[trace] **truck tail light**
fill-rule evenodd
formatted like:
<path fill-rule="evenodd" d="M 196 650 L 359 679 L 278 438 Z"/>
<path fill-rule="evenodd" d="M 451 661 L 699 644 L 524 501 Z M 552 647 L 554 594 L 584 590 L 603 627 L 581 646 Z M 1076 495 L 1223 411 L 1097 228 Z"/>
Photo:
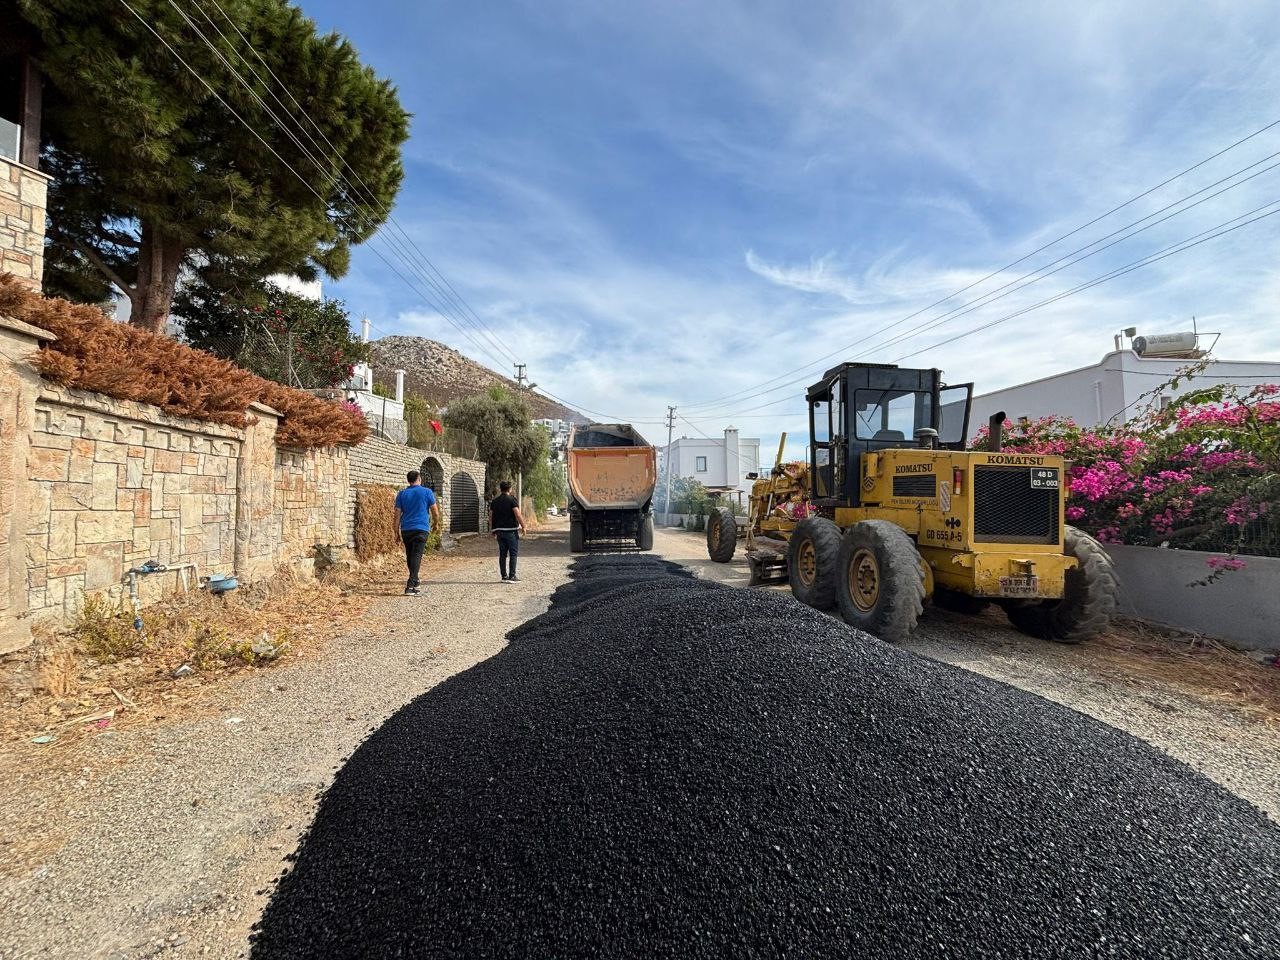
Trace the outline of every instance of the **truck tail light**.
<path fill-rule="evenodd" d="M 963 494 L 964 478 L 964 470 L 958 467 L 953 469 L 953 494 L 959 496 Z"/>

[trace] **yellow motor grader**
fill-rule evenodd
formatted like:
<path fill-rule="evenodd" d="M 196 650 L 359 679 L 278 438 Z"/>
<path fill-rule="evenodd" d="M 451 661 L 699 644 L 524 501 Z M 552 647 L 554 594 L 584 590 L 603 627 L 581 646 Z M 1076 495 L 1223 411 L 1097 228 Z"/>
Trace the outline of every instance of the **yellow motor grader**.
<path fill-rule="evenodd" d="M 818 609 L 837 608 L 848 624 L 891 641 L 903 640 L 914 630 L 926 599 L 949 610 L 976 614 L 991 602 L 1002 606 L 1015 627 L 1037 637 L 1076 644 L 1104 630 L 1117 608 L 1117 583 L 1110 559 L 1098 541 L 1065 524 L 1065 462 L 1062 458 L 1001 451 L 1002 412 L 991 418 L 989 451 L 966 450 L 973 384 L 944 386 L 938 369 L 906 369 L 891 365 L 846 363 L 831 369 L 807 391 L 810 442 L 807 464 L 782 464 L 782 445 L 770 475 L 754 482 L 744 534 L 753 583 L 786 577 L 796 598 Z M 717 508 L 707 522 L 708 553 L 714 561 L 729 562 L 737 549 L 738 522 L 727 508 Z"/>

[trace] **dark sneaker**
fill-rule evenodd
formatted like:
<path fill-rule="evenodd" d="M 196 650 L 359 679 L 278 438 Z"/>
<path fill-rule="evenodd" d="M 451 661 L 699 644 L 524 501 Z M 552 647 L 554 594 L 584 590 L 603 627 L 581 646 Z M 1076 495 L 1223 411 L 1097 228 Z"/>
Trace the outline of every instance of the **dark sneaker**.
<path fill-rule="evenodd" d="M 404 593 L 406 595 L 416 596 L 420 595 L 419 588 L 415 587 L 406 587 Z"/>
<path fill-rule="evenodd" d="M 507 582 L 520 582 L 518 577 L 514 575 L 507 578 Z"/>

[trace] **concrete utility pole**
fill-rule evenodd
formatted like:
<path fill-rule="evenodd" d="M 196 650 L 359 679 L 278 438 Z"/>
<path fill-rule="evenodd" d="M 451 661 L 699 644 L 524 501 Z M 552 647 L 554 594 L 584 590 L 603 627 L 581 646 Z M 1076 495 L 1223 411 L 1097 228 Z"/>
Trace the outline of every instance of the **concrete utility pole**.
<path fill-rule="evenodd" d="M 664 516 L 669 516 L 670 512 L 671 470 L 671 450 L 676 407 L 669 405 L 667 414 L 668 440 L 664 456 L 666 471 L 664 510 Z"/>

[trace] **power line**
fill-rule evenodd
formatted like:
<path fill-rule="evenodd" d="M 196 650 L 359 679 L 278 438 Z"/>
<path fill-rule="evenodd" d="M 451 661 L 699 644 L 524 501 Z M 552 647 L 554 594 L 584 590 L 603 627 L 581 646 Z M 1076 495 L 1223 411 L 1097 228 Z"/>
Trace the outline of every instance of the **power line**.
<path fill-rule="evenodd" d="M 447 299 L 464 310 L 464 317 L 469 313 L 474 325 L 487 340 L 514 363 L 517 359 L 505 346 L 501 340 L 492 335 L 485 324 L 470 305 L 422 250 L 394 216 L 387 202 L 379 211 L 412 247 L 426 266 L 444 286 L 448 292 L 437 284 L 432 284 Z M 342 165 L 357 181 L 370 199 L 376 200 L 374 193 L 368 185 L 340 154 L 325 132 L 275 73 L 269 64 L 217 0 L 209 0 L 259 61 L 263 67 L 325 142 Z M 206 20 L 218 30 L 220 36 L 226 39 L 225 34 L 215 26 L 205 10 L 201 8 Z M 264 84 L 282 108 L 287 109 L 270 87 Z M 241 58 L 248 65 L 247 59 L 241 53 Z M 253 75 L 261 81 L 255 70 Z M 314 145 L 315 139 L 307 135 Z M 193 0 L 199 8 L 199 0 Z"/>
<path fill-rule="evenodd" d="M 1276 200 L 1193 237 L 1164 249 L 1093 280 L 1087 282 L 1032 306 L 1024 308 L 965 332 L 895 358 L 895 363 L 973 335 L 1039 308 L 1191 249 L 1209 241 L 1280 213 L 1280 207 L 1264 213 L 1258 212 L 1280 204 L 1280 200 Z M 1252 217 L 1232 226 L 1225 226 L 1245 217 Z"/>
<path fill-rule="evenodd" d="M 318 199 L 328 206 L 330 201 L 322 195 L 237 111 L 178 52 L 168 41 L 125 0 L 119 0 L 160 43 L 244 126 Z M 245 88 L 280 129 L 317 168 L 323 176 L 327 176 L 331 187 L 341 182 L 336 173 L 326 174 L 325 168 L 269 106 L 186 13 L 169 0 L 184 20 Z M 371 245 L 370 250 L 436 312 L 453 325 L 485 356 L 497 363 L 489 352 L 471 336 L 469 332 L 414 283 L 404 276 L 376 247 Z M 385 238 L 392 249 L 411 270 L 415 267 L 389 239 Z M 335 218 L 351 226 L 353 221 L 342 214 L 335 214 Z M 255 78 L 262 82 L 261 77 L 254 73 Z M 364 204 L 367 211 L 372 205 Z M 247 65 L 249 61 L 240 55 Z M 361 205 L 357 199 L 357 208 Z"/>
<path fill-rule="evenodd" d="M 871 336 L 876 336 L 905 323 L 971 289 L 982 284 L 1064 240 L 1082 231 L 1167 185 L 1280 124 L 1280 120 L 1270 123 L 1212 155 L 1117 206 L 1099 216 L 976 281 L 911 314 L 875 331 Z M 1126 230 L 1154 217 L 1246 172 L 1262 163 L 1280 156 L 1279 152 L 1270 155 L 1173 202 L 1146 216 L 1130 223 L 1116 231 L 1075 250 L 1058 259 L 955 308 L 934 320 L 946 317 L 974 304 L 985 306 L 981 301 L 993 302 L 1004 297 L 992 295 L 1059 263 L 1066 258 L 1082 252 Z M 737 402 L 765 395 L 775 389 L 791 385 L 800 381 L 792 380 L 773 388 L 742 396 L 746 391 L 735 391 L 717 399 L 692 405 L 692 409 L 701 410 L 718 407 L 725 401 L 736 399 Z M 765 383 L 776 382 L 794 373 L 809 369 L 818 363 L 841 354 L 857 345 L 860 341 L 855 341 L 793 369 L 778 375 Z M 1217 196 L 1273 169 L 1280 164 L 1274 164 L 1217 193 L 1203 199 L 1177 212 L 1181 213 Z M 1148 229 L 1157 224 L 1153 223 L 1126 236 L 1122 240 Z M 1093 253 L 1100 252 L 1115 244 L 1113 243 Z M 1159 223 L 1171 218 L 1167 217 L 1155 223 Z M 1075 262 L 1088 257 L 1080 257 Z M 1012 289 L 1009 293 L 1018 292 Z M 1023 284 L 1022 288 L 1031 284 Z M 803 380 L 805 375 L 798 379 Z"/>
<path fill-rule="evenodd" d="M 1031 312 L 1175 255 L 1279 213 L 1280 209 L 1267 210 L 1280 204 L 1280 200 L 1275 200 L 1155 252 L 1093 278 L 1067 290 L 983 324 L 915 351 L 896 357 L 891 362 L 896 363 L 936 348 L 956 341 Z M 788 396 L 736 412 L 732 416 L 798 401 L 796 397 Z"/>

